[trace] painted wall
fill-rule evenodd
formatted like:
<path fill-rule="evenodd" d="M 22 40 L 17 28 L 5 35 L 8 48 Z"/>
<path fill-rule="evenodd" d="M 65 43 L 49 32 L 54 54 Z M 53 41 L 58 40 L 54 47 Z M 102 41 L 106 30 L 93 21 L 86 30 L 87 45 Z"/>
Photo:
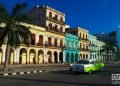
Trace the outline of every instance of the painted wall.
<path fill-rule="evenodd" d="M 64 62 L 67 63 L 72 63 L 76 62 L 80 59 L 79 56 L 79 52 L 78 47 L 79 49 L 79 41 L 77 36 L 69 33 L 66 33 L 65 36 L 65 41 L 66 49 L 64 51 Z"/>

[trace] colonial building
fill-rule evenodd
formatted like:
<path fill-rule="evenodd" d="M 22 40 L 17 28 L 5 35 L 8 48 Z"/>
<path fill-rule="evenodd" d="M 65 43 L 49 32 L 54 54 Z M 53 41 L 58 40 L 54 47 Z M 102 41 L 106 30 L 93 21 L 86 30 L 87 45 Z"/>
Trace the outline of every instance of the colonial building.
<path fill-rule="evenodd" d="M 89 49 L 89 42 L 88 37 L 89 31 L 80 27 L 76 27 L 78 28 L 74 28 L 73 34 L 76 34 L 79 38 L 79 45 L 80 55 L 80 59 L 89 59 L 90 52 Z"/>
<path fill-rule="evenodd" d="M 50 7 L 46 6 L 37 6 L 33 8 L 26 14 L 31 18 L 32 24 L 20 23 L 28 27 L 32 33 L 31 39 L 31 43 L 28 48 L 26 45 L 22 44 L 17 49 L 11 48 L 10 53 L 9 64 L 33 64 L 52 63 L 72 63 L 76 62 L 81 59 L 96 59 L 100 60 L 105 61 L 106 57 L 105 53 L 101 53 L 99 52 L 102 48 L 105 43 L 97 40 L 95 36 L 89 35 L 89 31 L 80 27 L 74 28 L 66 28 L 65 19 L 65 14 Z M 6 46 L 5 42 L 1 48 L 0 46 L 0 64 L 3 64 L 5 60 L 5 54 Z M 111 34 L 113 35 L 116 33 L 112 33 L 109 35 L 111 38 L 112 39 L 116 39 L 114 40 L 115 41 L 117 41 L 112 43 L 117 46 L 118 43 L 116 43 L 118 40 L 116 37 L 111 37 Z M 110 59 L 114 58 L 115 54 L 112 54 Z M 99 40 L 106 37 L 108 36 L 100 36 L 101 37 Z M 110 38 L 106 38 L 108 39 L 106 40 L 110 40 Z M 4 26 L 5 25 L 0 25 L 0 26 Z M 99 36 L 96 37 L 100 38 L 99 37 Z"/>
<path fill-rule="evenodd" d="M 90 41 L 89 45 L 90 55 L 89 54 L 90 58 L 88 59 L 98 59 L 98 52 L 99 48 L 96 43 L 97 41 L 97 37 L 89 34 L 88 37 L 89 43 Z"/>
<path fill-rule="evenodd" d="M 66 48 L 64 50 L 64 61 L 65 63 L 69 63 L 78 62 L 79 59 L 80 61 L 78 46 L 79 48 L 79 43 L 78 36 L 74 35 L 70 33 L 66 33 L 65 38 L 65 42 Z"/>
<path fill-rule="evenodd" d="M 98 40 L 96 40 L 97 50 L 97 60 L 102 61 L 106 61 L 107 58 L 106 53 L 102 52 L 103 53 L 99 52 L 103 49 L 103 47 L 105 44 L 106 43 Z"/>
<path fill-rule="evenodd" d="M 55 62 L 56 63 L 60 61 L 61 62 L 63 62 L 63 53 L 61 52 L 62 50 L 63 45 L 64 47 L 65 31 L 65 14 L 50 7 L 46 6 L 37 6 L 35 7 L 28 12 L 28 16 L 31 18 L 33 24 L 44 27 L 45 29 L 46 27 L 46 39 L 45 37 L 46 41 L 45 40 L 46 44 L 46 49 L 45 53 L 46 51 L 49 55 L 49 59 L 47 59 L 47 63 L 51 62 Z M 55 60 L 52 60 L 52 58 L 55 58 Z M 60 55 L 61 58 L 57 57 Z M 53 57 L 54 56 L 56 57 Z"/>
<path fill-rule="evenodd" d="M 113 31 L 109 33 L 105 33 L 95 34 L 95 36 L 96 36 L 98 40 L 105 42 L 109 42 L 113 47 L 114 45 L 115 52 L 111 53 L 114 54 L 116 54 L 116 57 L 114 58 L 118 58 L 120 56 L 118 54 L 120 46 L 120 33 L 119 35 L 118 31 Z"/>

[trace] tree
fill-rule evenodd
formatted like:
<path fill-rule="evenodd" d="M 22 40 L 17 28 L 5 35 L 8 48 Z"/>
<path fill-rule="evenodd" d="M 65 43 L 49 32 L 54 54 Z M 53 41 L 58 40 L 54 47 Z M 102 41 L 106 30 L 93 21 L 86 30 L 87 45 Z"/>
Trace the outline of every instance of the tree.
<path fill-rule="evenodd" d="M 102 52 L 106 53 L 107 59 L 107 64 L 109 61 L 109 54 L 116 52 L 115 51 L 114 47 L 108 42 L 107 41 L 100 51 L 100 53 L 104 53 Z"/>
<path fill-rule="evenodd" d="M 28 46 L 30 42 L 30 39 L 31 33 L 28 27 L 25 26 L 20 23 L 23 22 L 28 22 L 29 24 L 29 19 L 28 19 L 26 14 L 24 13 L 23 13 L 25 8 L 26 8 L 27 5 L 24 3 L 20 4 L 16 4 L 16 5 L 11 12 L 11 14 L 9 14 L 5 8 L 1 5 L 0 6 L 0 45 L 1 47 L 3 43 L 6 43 L 7 47 L 6 45 L 5 60 L 4 65 L 4 69 L 3 69 L 5 72 L 8 71 L 8 62 L 10 54 L 10 49 L 13 48 L 17 48 L 19 47 L 21 43 L 25 43 Z M 3 27 L 2 25 L 3 23 Z"/>

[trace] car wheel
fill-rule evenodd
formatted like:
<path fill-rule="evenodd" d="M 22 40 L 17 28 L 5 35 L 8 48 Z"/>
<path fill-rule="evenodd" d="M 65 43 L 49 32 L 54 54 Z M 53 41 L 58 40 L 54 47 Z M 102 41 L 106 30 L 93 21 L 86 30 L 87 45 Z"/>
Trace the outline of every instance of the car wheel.
<path fill-rule="evenodd" d="M 90 71 L 87 73 L 91 74 L 92 72 L 92 70 L 88 70 Z"/>

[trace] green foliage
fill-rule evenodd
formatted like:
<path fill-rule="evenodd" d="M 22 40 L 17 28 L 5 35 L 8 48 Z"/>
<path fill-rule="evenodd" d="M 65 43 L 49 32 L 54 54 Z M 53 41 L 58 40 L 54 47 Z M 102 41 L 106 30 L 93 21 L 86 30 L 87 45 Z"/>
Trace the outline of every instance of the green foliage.
<path fill-rule="evenodd" d="M 12 47 L 16 47 L 14 48 L 20 47 L 18 46 L 22 43 L 26 43 L 24 44 L 29 45 L 30 41 L 31 32 L 30 32 L 28 27 L 25 26 L 20 24 L 20 22 L 29 22 L 29 18 L 27 17 L 25 13 L 23 13 L 23 11 L 26 7 L 27 5 L 24 3 L 20 4 L 16 4 L 16 5 L 13 9 L 11 15 L 9 15 L 7 11 L 4 7 L 0 5 L 0 23 L 5 23 L 5 26 L 4 27 L 0 27 L 0 47 L 4 42 L 8 42 L 6 43 Z M 6 39 L 7 37 L 7 41 Z"/>

